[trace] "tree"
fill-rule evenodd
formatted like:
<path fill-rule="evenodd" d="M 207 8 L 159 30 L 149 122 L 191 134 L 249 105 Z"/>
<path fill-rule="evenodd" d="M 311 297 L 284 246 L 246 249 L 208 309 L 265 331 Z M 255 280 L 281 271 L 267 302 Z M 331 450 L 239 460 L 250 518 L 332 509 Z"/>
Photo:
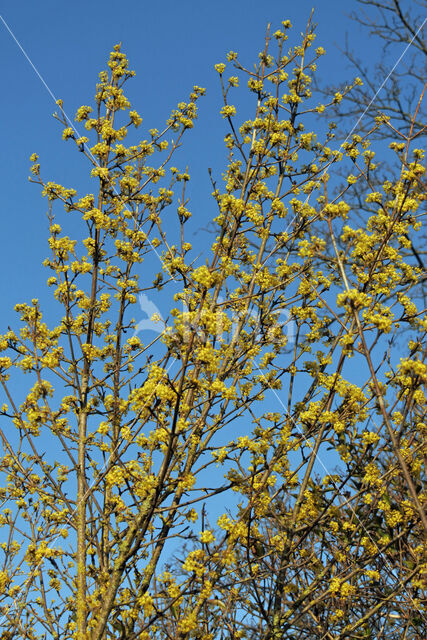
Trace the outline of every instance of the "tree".
<path fill-rule="evenodd" d="M 94 109 L 82 105 L 75 117 L 89 132 L 81 137 L 58 102 L 64 139 L 73 141 L 87 161 L 97 189 L 87 195 L 43 179 L 37 155 L 32 156 L 32 176 L 48 201 L 51 256 L 45 261 L 59 314 L 56 320 L 43 316 L 38 300 L 16 306 L 23 328 L 9 331 L 1 338 L 0 377 L 5 397 L 1 415 L 11 429 L 2 432 L 3 526 L 9 528 L 1 571 L 3 638 L 149 639 L 292 638 L 418 637 L 425 617 L 425 434 L 423 385 L 427 378 L 424 346 L 427 318 L 411 298 L 421 274 L 402 254 L 420 224 L 414 214 L 425 197 L 421 189 L 423 151 L 412 148 L 411 132 L 395 149 L 403 163 L 399 177 L 373 192 L 365 169 L 355 163 L 343 190 L 331 198 L 332 167 L 361 158 L 374 171 L 366 137 L 357 135 L 334 150 L 333 127 L 322 137 L 304 129 L 316 123 L 316 115 L 343 100 L 338 91 L 326 105 L 317 105 L 309 87 L 323 48 L 311 52 L 315 37 L 311 18 L 301 43 L 286 50 L 290 21 L 268 37 L 253 71 L 241 64 L 235 51 L 226 56 L 236 73 L 226 80 L 224 63 L 216 65 L 222 86 L 229 158 L 222 189 L 213 180 L 217 234 L 205 264 L 195 266 L 186 233 L 191 213 L 188 207 L 188 173 L 169 165 L 186 132 L 193 127 L 203 89 L 195 86 L 187 103 L 179 103 L 161 132 L 151 129 L 148 139 L 125 145 L 142 120 L 126 98 L 122 85 L 133 76 L 124 53 L 116 45 L 97 86 Z M 135 304 L 142 291 L 145 296 L 168 286 L 177 304 L 159 337 L 146 345 L 136 334 Z M 354 227 L 347 196 L 359 181 L 376 210 L 365 224 Z M 245 77 L 254 109 L 252 119 L 235 125 L 237 109 L 229 97 Z M 81 216 L 86 236 L 80 241 L 70 239 L 55 219 L 56 204 L 62 204 L 66 215 Z M 405 351 L 395 341 L 403 325 L 408 327 Z M 230 506 L 214 523 L 213 512 L 224 498 Z M 278 412 L 267 405 L 269 393 L 279 401 Z M 13 376 L 28 389 L 23 400 Z M 151 266 L 160 258 L 161 272 Z"/>

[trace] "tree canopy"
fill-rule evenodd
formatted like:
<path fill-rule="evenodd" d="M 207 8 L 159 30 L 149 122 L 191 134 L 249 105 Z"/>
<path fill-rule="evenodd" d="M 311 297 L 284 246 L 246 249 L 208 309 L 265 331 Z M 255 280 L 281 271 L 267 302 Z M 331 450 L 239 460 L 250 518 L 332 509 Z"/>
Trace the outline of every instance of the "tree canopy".
<path fill-rule="evenodd" d="M 361 86 L 359 77 L 321 103 L 311 84 L 324 49 L 316 46 L 311 18 L 298 44 L 289 47 L 290 20 L 269 29 L 255 65 L 245 65 L 233 50 L 216 67 L 224 100 L 219 117 L 227 123 L 227 167 L 211 171 L 215 231 L 209 252 L 198 260 L 186 229 L 191 218 L 191 181 L 187 168 L 173 166 L 179 148 L 194 125 L 204 89 L 197 85 L 163 125 L 136 138 L 143 119 L 126 97 L 125 86 L 134 74 L 120 45 L 115 46 L 100 76 L 92 106 L 82 105 L 71 123 L 60 100 L 57 115 L 64 140 L 74 144 L 93 181 L 93 194 L 45 180 L 37 154 L 32 155 L 31 175 L 47 202 L 50 252 L 44 263 L 56 310 L 45 313 L 37 299 L 16 305 L 21 325 L 1 335 L 0 380 L 4 398 L 1 414 L 1 523 L 7 534 L 1 546 L 1 638 L 104 640 L 183 640 L 420 638 L 426 621 L 426 504 L 425 339 L 427 319 L 418 290 L 424 273 L 411 247 L 421 227 L 421 208 L 425 200 L 423 150 L 418 147 L 421 95 L 401 132 L 380 112 L 366 130 L 339 137 L 333 123 L 318 120 Z M 170 311 L 155 338 L 138 330 L 138 300 L 152 301 L 158 291 L 170 291 Z M 399 170 L 376 183 L 381 167 L 369 138 L 386 131 Z M 71 238 L 66 232 L 69 217 L 81 219 L 81 237 Z M 370 209 L 362 214 L 351 202 L 356 189 Z"/>

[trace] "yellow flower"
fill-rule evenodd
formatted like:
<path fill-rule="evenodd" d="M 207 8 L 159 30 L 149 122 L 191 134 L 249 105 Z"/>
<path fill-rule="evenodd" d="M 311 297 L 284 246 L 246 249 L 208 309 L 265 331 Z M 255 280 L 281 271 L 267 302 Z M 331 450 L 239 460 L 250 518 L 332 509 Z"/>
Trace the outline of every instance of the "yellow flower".
<path fill-rule="evenodd" d="M 215 537 L 212 532 L 213 531 L 207 530 L 205 530 L 200 533 L 200 541 L 203 543 L 210 543 L 215 541 Z"/>
<path fill-rule="evenodd" d="M 62 136 L 65 141 L 74 135 L 74 130 L 72 127 L 68 127 L 64 129 L 63 132 Z"/>
<path fill-rule="evenodd" d="M 92 111 L 92 107 L 84 105 L 80 107 L 79 108 L 76 113 L 75 120 L 78 122 L 80 122 L 87 119 L 89 115 Z"/>
<path fill-rule="evenodd" d="M 179 625 L 179 629 L 182 634 L 186 634 L 193 630 L 197 627 L 197 617 L 195 612 L 192 612 L 180 620 Z"/>
<path fill-rule="evenodd" d="M 236 108 L 232 105 L 225 105 L 220 111 L 220 112 L 223 117 L 223 118 L 230 117 L 234 116 L 236 113 Z"/>
<path fill-rule="evenodd" d="M 142 122 L 142 117 L 135 111 L 131 111 L 129 112 L 129 116 L 130 118 L 132 123 L 136 128 L 139 127 Z"/>
<path fill-rule="evenodd" d="M 333 578 L 330 583 L 329 587 L 329 591 L 334 594 L 338 592 L 340 589 L 341 582 L 340 581 L 338 578 Z"/>

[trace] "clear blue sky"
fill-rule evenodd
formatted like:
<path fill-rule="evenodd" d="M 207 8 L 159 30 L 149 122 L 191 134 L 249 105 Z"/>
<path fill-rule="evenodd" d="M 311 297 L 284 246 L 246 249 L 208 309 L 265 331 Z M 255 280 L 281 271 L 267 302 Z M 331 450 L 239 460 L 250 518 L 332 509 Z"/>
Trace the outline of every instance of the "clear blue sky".
<path fill-rule="evenodd" d="M 313 5 L 318 37 L 316 44 L 325 48 L 327 53 L 319 68 L 320 77 L 338 84 L 353 77 L 338 47 L 343 47 L 346 31 L 360 55 L 372 59 L 382 56 L 375 43 L 365 40 L 362 47 L 357 25 L 347 15 L 359 6 L 355 1 L 271 0 L 264 3 L 252 0 L 216 0 L 212 2 L 197 0 L 168 0 L 127 3 L 122 8 L 110 0 L 77 1 L 66 3 L 50 0 L 37 3 L 27 1 L 3 4 L 3 18 L 55 97 L 63 99 L 66 112 L 73 117 L 78 105 L 91 103 L 98 72 L 103 69 L 112 46 L 120 40 L 137 75 L 127 86 L 133 105 L 144 118 L 143 128 L 160 127 L 178 102 L 185 100 L 194 83 L 206 87 L 207 95 L 200 103 L 199 121 L 189 135 L 182 156 L 184 162 L 189 164 L 192 177 L 190 194 L 203 228 L 213 212 L 207 168 L 212 167 L 219 178 L 222 168 L 224 126 L 218 112 L 220 101 L 218 77 L 213 67 L 231 49 L 238 51 L 242 60 L 252 63 L 262 47 L 267 21 L 276 29 L 284 19 L 292 20 L 296 40 L 305 26 Z M 10 323 L 15 323 L 13 304 L 39 297 L 43 302 L 47 272 L 40 266 L 47 253 L 46 201 L 41 198 L 38 186 L 28 183 L 29 155 L 34 152 L 39 153 L 43 177 L 77 189 L 87 174 L 87 163 L 71 144 L 62 142 L 60 125 L 51 116 L 55 108 L 54 100 L 4 24 L 0 21 L 0 46 L 3 98 L 0 102 L 2 134 L 0 210 L 2 218 L 2 237 L 0 257 L 0 294 L 2 313 L 0 332 Z"/>

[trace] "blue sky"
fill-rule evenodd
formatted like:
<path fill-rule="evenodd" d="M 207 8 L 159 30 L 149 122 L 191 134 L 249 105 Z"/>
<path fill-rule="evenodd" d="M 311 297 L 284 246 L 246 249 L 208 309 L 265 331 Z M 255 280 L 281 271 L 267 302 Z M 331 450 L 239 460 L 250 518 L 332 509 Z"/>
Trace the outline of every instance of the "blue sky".
<path fill-rule="evenodd" d="M 123 10 L 110 0 L 85 2 L 81 0 L 68 4 L 46 0 L 42 3 L 22 2 L 5 5 L 2 15 L 11 32 L 0 21 L 0 48 L 4 97 L 0 104 L 2 135 L 0 211 L 2 218 L 2 240 L 0 258 L 0 296 L 2 308 L 1 332 L 11 323 L 15 325 L 14 304 L 37 297 L 44 301 L 47 272 L 40 266 L 47 253 L 46 205 L 37 186 L 28 182 L 29 156 L 34 152 L 39 153 L 43 177 L 76 189 L 85 182 L 88 171 L 87 161 L 70 145 L 61 140 L 61 126 L 51 117 L 56 107 L 50 93 L 64 100 L 64 108 L 71 117 L 82 103 L 90 105 L 99 71 L 105 67 L 109 52 L 120 41 L 137 75 L 126 87 L 133 105 L 144 118 L 140 136 L 150 127 L 160 127 L 178 102 L 185 99 L 194 84 L 207 87 L 207 96 L 200 101 L 199 121 L 188 136 L 181 154 L 183 164 L 189 164 L 192 178 L 190 185 L 191 204 L 197 211 L 197 225 L 205 227 L 214 211 L 207 168 L 211 167 L 218 178 L 224 168 L 224 124 L 218 113 L 220 102 L 220 88 L 214 64 L 223 60 L 230 49 L 238 51 L 241 59 L 252 64 L 262 46 L 267 22 L 276 29 L 285 18 L 293 21 L 295 42 L 305 27 L 314 1 L 270 0 L 264 4 L 250 0 L 203 2 L 193 0 L 127 3 Z M 359 5 L 354 0 L 314 2 L 314 21 L 318 23 L 316 45 L 326 48 L 327 54 L 319 66 L 320 79 L 338 84 L 355 77 L 340 52 L 347 31 L 359 53 L 372 59 L 381 55 L 375 43 L 365 40 L 361 51 L 359 27 L 347 17 Z M 209 234 L 201 232 L 196 241 L 210 240 Z M 45 86 L 32 65 L 36 68 L 49 89 Z"/>

